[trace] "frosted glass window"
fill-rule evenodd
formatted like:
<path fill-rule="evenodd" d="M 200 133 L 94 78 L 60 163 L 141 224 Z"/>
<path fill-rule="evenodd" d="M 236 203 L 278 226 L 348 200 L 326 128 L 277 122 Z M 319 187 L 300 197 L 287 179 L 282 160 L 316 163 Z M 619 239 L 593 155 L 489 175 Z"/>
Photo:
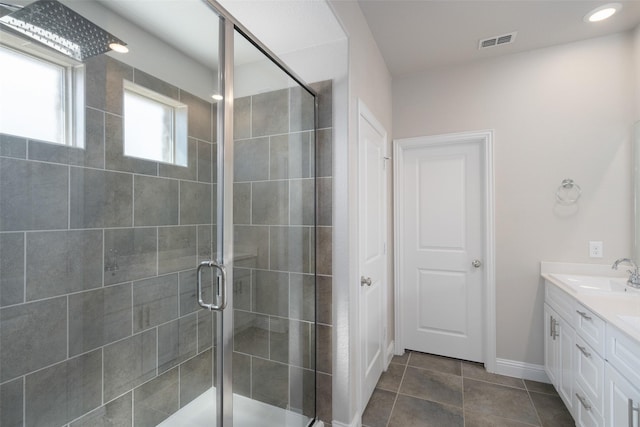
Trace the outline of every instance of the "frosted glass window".
<path fill-rule="evenodd" d="M 2 68 L 0 82 L 0 132 L 13 135 L 60 144 L 66 144 L 65 133 L 65 78 L 66 68 L 5 47 L 0 47 L 0 61 Z"/>
<path fill-rule="evenodd" d="M 187 107 L 179 102 L 127 81 L 124 81 L 124 155 L 186 166 L 186 145 L 187 141 L 186 120 Z"/>

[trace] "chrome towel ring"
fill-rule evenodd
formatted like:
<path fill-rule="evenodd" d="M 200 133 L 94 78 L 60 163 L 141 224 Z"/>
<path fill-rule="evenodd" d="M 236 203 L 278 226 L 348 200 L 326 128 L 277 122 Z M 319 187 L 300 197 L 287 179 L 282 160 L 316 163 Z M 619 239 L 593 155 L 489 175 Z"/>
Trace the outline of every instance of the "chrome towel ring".
<path fill-rule="evenodd" d="M 556 192 L 556 198 L 559 203 L 567 205 L 573 204 L 577 202 L 581 195 L 581 189 L 579 185 L 575 183 L 572 179 L 564 179 L 561 183 Z"/>

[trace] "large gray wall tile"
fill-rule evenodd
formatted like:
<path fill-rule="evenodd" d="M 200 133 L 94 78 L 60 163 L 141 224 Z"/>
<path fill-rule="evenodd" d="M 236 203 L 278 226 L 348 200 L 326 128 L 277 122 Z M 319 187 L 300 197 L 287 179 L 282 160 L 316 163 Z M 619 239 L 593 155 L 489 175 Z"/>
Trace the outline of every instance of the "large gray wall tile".
<path fill-rule="evenodd" d="M 276 316 L 287 317 L 289 314 L 289 274 L 285 272 L 279 272 L 264 270 L 254 270 L 252 285 L 252 311 Z"/>
<path fill-rule="evenodd" d="M 311 323 L 277 318 L 271 318 L 270 329 L 270 345 L 271 351 L 270 358 L 280 362 L 309 369 L 315 367 L 315 334 Z"/>
<path fill-rule="evenodd" d="M 154 76 L 137 69 L 134 69 L 133 82 L 138 85 L 142 86 L 155 92 L 175 100 L 179 100 L 179 88 Z"/>
<path fill-rule="evenodd" d="M 215 227 L 208 225 L 198 225 L 197 228 L 198 250 L 198 261 L 208 260 L 211 259 L 213 254 L 216 250 L 215 248 L 216 242 L 213 238 L 215 231 Z"/>
<path fill-rule="evenodd" d="M 0 310 L 0 382 L 6 381 L 60 361 L 67 357 L 67 305 L 66 296 L 39 302 L 31 303 L 4 308 Z"/>
<path fill-rule="evenodd" d="M 104 231 L 105 238 L 104 249 L 104 281 L 106 285 L 125 282 L 155 275 L 157 268 L 157 230 L 153 228 L 136 228 L 132 229 L 109 229 Z"/>
<path fill-rule="evenodd" d="M 213 363 L 213 349 L 210 349 L 187 361 L 180 366 L 180 407 L 184 406 L 203 393 L 213 385 L 213 373 L 212 369 Z"/>
<path fill-rule="evenodd" d="M 183 271 L 179 273 L 180 307 L 179 306 L 180 316 L 184 316 L 195 311 L 200 309 L 198 301 L 196 282 L 196 271 L 194 268 L 193 270 Z M 212 273 L 210 269 L 202 269 L 203 295 L 203 300 L 206 302 L 212 301 L 212 295 L 213 291 L 212 286 Z"/>
<path fill-rule="evenodd" d="M 269 320 L 268 316 L 261 315 L 237 310 L 234 310 L 234 351 L 240 352 L 266 358 L 269 356 Z"/>
<path fill-rule="evenodd" d="M 68 218 L 68 178 L 69 168 L 65 166 L 32 162 L 21 160 L 5 158 L 0 158 L 0 180 L 2 187 L 0 194 L 0 231 L 34 230 L 49 229 L 62 229 L 67 228 Z"/>
<path fill-rule="evenodd" d="M 322 129 L 317 131 L 317 161 L 316 176 L 321 177 L 327 177 L 332 176 L 333 161 L 332 157 L 333 151 L 333 138 L 331 129 Z"/>
<path fill-rule="evenodd" d="M 289 96 L 288 89 L 279 90 L 256 95 L 252 97 L 252 135 L 257 137 L 262 136 L 286 133 L 289 129 L 289 118 L 288 114 L 289 106 Z"/>
<path fill-rule="evenodd" d="M 317 178 L 317 185 L 317 225 L 322 226 L 332 226 L 332 221 L 333 207 L 332 203 L 333 189 L 333 180 L 330 176 L 326 178 Z"/>
<path fill-rule="evenodd" d="M 289 390 L 290 400 L 289 404 L 291 410 L 311 418 L 316 415 L 315 406 L 315 385 L 315 373 L 311 370 L 290 366 L 289 369 Z"/>
<path fill-rule="evenodd" d="M 188 105 L 188 126 L 189 136 L 205 141 L 213 142 L 213 135 L 215 135 L 215 123 L 212 119 L 215 115 L 215 107 L 210 103 L 181 89 L 180 94 L 180 101 Z"/>
<path fill-rule="evenodd" d="M 254 138 L 254 139 L 234 141 L 234 182 L 259 181 L 269 179 L 269 138 Z"/>
<path fill-rule="evenodd" d="M 290 198 L 289 202 L 290 206 L 290 225 L 304 225 L 313 226 L 315 222 L 315 181 L 312 179 L 298 179 L 289 181 L 290 185 Z"/>
<path fill-rule="evenodd" d="M 234 308 L 247 311 L 251 311 L 251 299 L 252 277 L 252 272 L 256 270 L 245 268 L 234 268 L 233 273 L 233 299 Z"/>
<path fill-rule="evenodd" d="M 195 313 L 162 325 L 158 327 L 158 372 L 161 373 L 183 362 L 197 353 L 197 316 Z"/>
<path fill-rule="evenodd" d="M 289 316 L 294 319 L 303 320 L 311 322 L 315 321 L 316 291 L 316 281 L 314 275 L 306 274 L 302 274 L 290 273 L 290 307 Z"/>
<path fill-rule="evenodd" d="M 313 132 L 296 133 L 273 136 L 270 139 L 270 179 L 308 178 L 313 176 L 314 160 L 314 136 Z"/>
<path fill-rule="evenodd" d="M 200 183 L 185 181 L 180 181 L 180 224 L 184 225 L 193 224 L 212 224 L 212 184 Z"/>
<path fill-rule="evenodd" d="M 317 276 L 316 289 L 316 296 L 317 304 L 316 302 L 317 311 L 316 318 L 318 323 L 329 325 L 333 325 L 332 316 L 332 294 L 333 278 L 330 276 Z"/>
<path fill-rule="evenodd" d="M 234 199 L 233 210 L 233 224 L 251 224 L 251 190 L 252 184 L 247 182 L 248 183 L 234 183 L 233 188 L 233 195 Z"/>
<path fill-rule="evenodd" d="M 25 138 L 20 137 L 12 135 L 4 134 L 0 133 L 0 156 L 9 157 L 20 158 L 25 159 L 27 152 L 27 142 Z"/>
<path fill-rule="evenodd" d="M 133 393 L 129 392 L 89 413 L 78 420 L 70 424 L 70 427 L 128 427 L 132 426 L 132 397 Z"/>
<path fill-rule="evenodd" d="M 133 176 L 128 174 L 72 167 L 70 175 L 70 228 L 79 228 L 130 227 L 133 222 L 132 208 L 133 204 Z"/>
<path fill-rule="evenodd" d="M 156 375 L 156 362 L 157 358 L 156 347 L 157 343 L 155 330 L 149 330 L 104 347 L 104 400 L 109 401 L 145 382 Z"/>
<path fill-rule="evenodd" d="M 134 390 L 134 425 L 137 427 L 155 427 L 164 420 L 179 409 L 179 373 L 177 368 L 166 372 Z"/>
<path fill-rule="evenodd" d="M 24 250 L 24 233 L 4 233 L 0 235 L 0 306 L 10 305 L 20 303 L 24 301 L 24 265 L 25 261 Z"/>
<path fill-rule="evenodd" d="M 217 145 L 201 141 L 197 141 L 197 180 L 203 182 L 215 182 L 216 178 L 213 174 L 216 169 L 215 166 L 217 155 Z"/>
<path fill-rule="evenodd" d="M 98 230 L 80 230 L 76 231 L 60 231 L 27 233 L 26 246 L 27 260 L 38 260 L 38 262 L 28 262 L 26 268 L 26 299 L 29 301 L 98 287 L 102 285 L 102 232 Z"/>
<path fill-rule="evenodd" d="M 90 144 L 85 147 L 74 147 L 32 140 L 28 140 L 28 159 L 33 160 L 72 165 L 102 168 L 103 164 L 103 160 L 100 156 L 102 153 L 102 147 L 95 143 L 95 140 L 90 139 L 84 143 Z"/>
<path fill-rule="evenodd" d="M 132 293 L 131 284 L 125 284 L 98 289 L 69 296 L 69 353 L 73 356 L 110 343 L 130 335 L 132 327 Z"/>
<path fill-rule="evenodd" d="M 178 189 L 178 180 L 140 176 L 135 176 L 134 181 L 134 226 L 172 225 L 178 225 L 178 200 L 179 196 Z"/>
<path fill-rule="evenodd" d="M 238 267 L 269 269 L 269 227 L 265 226 L 240 226 L 236 225 L 234 228 L 234 242 L 236 258 L 234 265 Z"/>
<path fill-rule="evenodd" d="M 258 358 L 253 358 L 252 363 L 252 398 L 269 404 L 283 408 L 288 408 L 289 377 L 289 369 L 287 365 Z"/>
<path fill-rule="evenodd" d="M 232 377 L 234 394 L 238 394 L 247 397 L 251 397 L 251 356 L 236 352 L 233 352 L 233 366 L 232 368 L 233 372 Z"/>
<path fill-rule="evenodd" d="M 25 382 L 25 400 L 26 426 L 38 427 L 48 425 L 55 426 L 64 424 L 100 406 L 102 395 L 102 353 L 99 349 L 95 351 L 82 355 L 27 376 Z"/>
<path fill-rule="evenodd" d="M 287 225 L 289 222 L 289 181 L 267 181 L 265 182 L 256 182 L 252 183 L 252 198 L 251 202 L 252 206 L 252 223 L 262 225 Z"/>
<path fill-rule="evenodd" d="M 91 167 L 103 169 L 105 165 L 105 116 L 104 112 L 87 107 L 85 110 L 85 141 L 83 165 L 86 167 Z"/>
<path fill-rule="evenodd" d="M 318 240 L 316 246 L 316 270 L 318 274 L 327 275 L 332 275 L 333 272 L 332 267 L 332 249 L 333 227 L 326 227 L 318 227 L 316 233 Z"/>
<path fill-rule="evenodd" d="M 170 275 L 161 276 L 134 282 L 133 287 L 133 325 L 134 333 L 172 320 L 178 318 L 178 274 L 168 274 Z"/>
<path fill-rule="evenodd" d="M 290 131 L 293 132 L 305 130 L 312 130 L 315 125 L 315 101 L 314 96 L 300 86 L 290 88 L 290 104 L 289 108 L 290 122 Z"/>
<path fill-rule="evenodd" d="M 313 253 L 310 247 L 312 237 L 311 232 L 312 228 L 308 227 L 270 227 L 270 269 L 277 270 L 295 272 L 311 272 L 313 267 L 312 260 Z"/>
<path fill-rule="evenodd" d="M 197 249 L 196 232 L 196 226 L 178 226 L 176 227 L 161 227 L 158 231 L 158 269 L 160 274 L 185 270 L 196 267 L 196 253 Z"/>
<path fill-rule="evenodd" d="M 251 137 L 251 96 L 243 97 L 234 99 L 234 139 L 245 139 Z"/>
<path fill-rule="evenodd" d="M 19 378 L 19 379 L 6 383 L 0 386 L 0 425 L 7 427 L 23 427 L 23 378 Z"/>
<path fill-rule="evenodd" d="M 216 320 L 218 312 L 214 312 L 206 310 L 199 310 L 197 313 L 198 346 L 198 353 L 212 347 L 215 343 L 214 340 L 214 336 L 216 332 Z"/>
<path fill-rule="evenodd" d="M 103 55 L 97 55 L 87 60 L 85 73 L 86 87 L 85 91 L 86 105 L 92 107 L 112 113 L 121 115 L 123 111 L 123 79 L 133 81 L 133 68 L 107 56 Z"/>
<path fill-rule="evenodd" d="M 323 372 L 329 374 L 333 372 L 332 367 L 332 327 L 325 325 L 317 325 L 316 328 L 317 344 L 316 367 L 319 372 Z"/>

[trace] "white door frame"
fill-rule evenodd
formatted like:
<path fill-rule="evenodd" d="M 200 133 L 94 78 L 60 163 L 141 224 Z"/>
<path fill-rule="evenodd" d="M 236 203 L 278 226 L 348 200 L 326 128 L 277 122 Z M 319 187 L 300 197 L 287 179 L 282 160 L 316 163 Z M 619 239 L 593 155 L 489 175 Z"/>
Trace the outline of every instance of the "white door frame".
<path fill-rule="evenodd" d="M 496 325 L 495 268 L 494 172 L 493 167 L 493 130 L 466 132 L 419 137 L 398 139 L 393 141 L 394 159 L 394 248 L 395 336 L 395 354 L 401 355 L 405 350 L 404 343 L 401 311 L 399 304 L 403 299 L 400 284 L 403 279 L 400 266 L 403 258 L 403 249 L 400 239 L 400 231 L 402 227 L 402 218 L 399 211 L 403 205 L 403 192 L 401 186 L 401 173 L 400 168 L 403 163 L 404 149 L 444 145 L 467 142 L 471 139 L 481 139 L 481 158 L 483 162 L 483 188 L 485 196 L 483 209 L 484 219 L 483 230 L 485 259 L 483 272 L 485 285 L 484 294 L 483 326 L 484 362 L 486 370 L 490 372 L 496 372 Z"/>
<path fill-rule="evenodd" d="M 385 142 L 383 146 L 383 156 L 387 158 L 387 141 L 388 135 L 386 130 L 364 103 L 359 98 L 358 103 L 358 123 L 357 152 L 359 158 L 362 151 L 361 138 L 361 122 L 365 120 L 382 135 Z M 357 321 L 356 326 L 353 330 L 355 337 L 354 341 L 356 345 L 360 345 L 361 339 L 361 334 L 360 315 L 361 311 L 360 300 L 360 247 L 360 228 L 358 224 L 356 228 L 356 247 L 357 273 L 357 281 L 349 285 L 356 288 L 356 297 L 353 306 L 355 306 L 354 319 Z M 388 302 L 388 280 L 387 275 L 388 273 L 386 261 L 383 272 L 383 292 L 382 311 L 383 323 L 383 365 L 385 369 L 388 365 L 388 353 L 386 350 L 388 316 L 387 310 Z M 363 369 L 359 352 L 356 351 L 356 355 L 355 359 L 357 410 L 359 414 L 357 417 L 359 420 L 368 402 L 363 402 L 362 389 L 363 385 L 362 370 Z M 357 186 L 357 193 L 356 200 L 360 201 L 360 160 L 358 157 Z M 382 231 L 386 241 L 389 221 L 386 208 L 383 214 L 384 222 L 386 225 Z M 383 198 L 385 207 L 387 206 L 388 200 L 387 180 L 385 176 Z M 356 218 L 360 219 L 360 208 L 359 203 L 356 203 Z"/>

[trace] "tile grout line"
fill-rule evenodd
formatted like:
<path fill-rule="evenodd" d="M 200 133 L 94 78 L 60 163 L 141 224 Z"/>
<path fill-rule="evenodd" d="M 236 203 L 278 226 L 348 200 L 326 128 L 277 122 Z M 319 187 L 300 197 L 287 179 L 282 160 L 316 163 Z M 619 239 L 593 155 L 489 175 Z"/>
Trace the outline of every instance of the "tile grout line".
<path fill-rule="evenodd" d="M 408 355 L 407 361 L 404 365 L 404 368 L 402 376 L 397 390 L 395 394 L 394 402 L 391 408 L 387 422 L 384 426 L 388 427 L 391 421 L 392 415 L 396 405 L 400 392 L 401 387 L 405 377 L 408 365 L 411 355 L 410 351 Z"/>

